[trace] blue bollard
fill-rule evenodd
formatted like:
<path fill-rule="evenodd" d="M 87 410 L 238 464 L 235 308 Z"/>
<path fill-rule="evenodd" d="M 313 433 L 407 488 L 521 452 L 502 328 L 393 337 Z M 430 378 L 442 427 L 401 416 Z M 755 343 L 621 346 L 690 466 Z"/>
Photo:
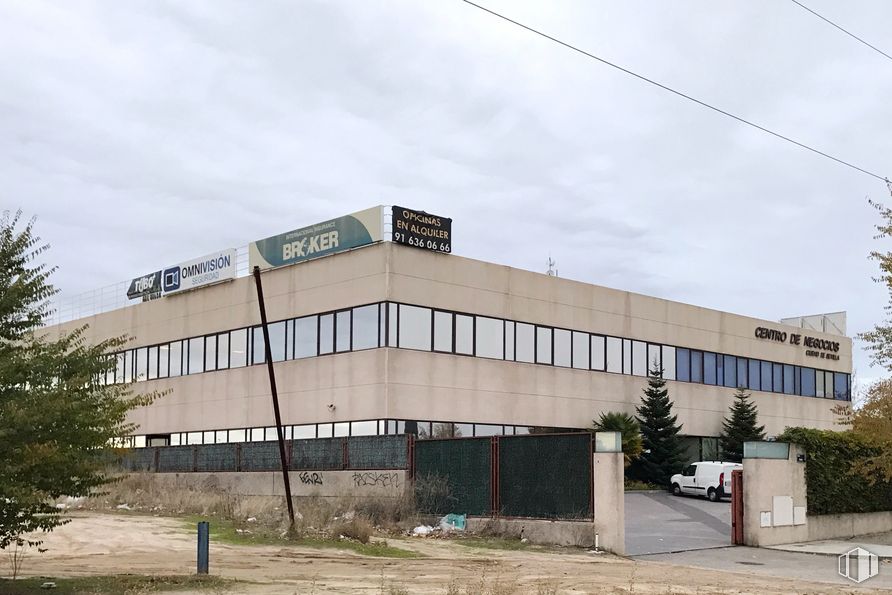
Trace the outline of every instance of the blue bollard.
<path fill-rule="evenodd" d="M 198 535 L 197 558 L 197 574 L 208 574 L 209 558 L 209 524 L 206 520 L 198 523 Z"/>

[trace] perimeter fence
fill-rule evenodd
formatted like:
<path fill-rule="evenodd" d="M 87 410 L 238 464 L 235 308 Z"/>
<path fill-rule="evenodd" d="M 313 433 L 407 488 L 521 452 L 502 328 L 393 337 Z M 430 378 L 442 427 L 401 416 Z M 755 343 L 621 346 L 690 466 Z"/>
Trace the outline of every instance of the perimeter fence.
<path fill-rule="evenodd" d="M 289 471 L 371 470 L 402 469 L 413 479 L 416 504 L 422 512 L 433 514 L 457 513 L 478 516 L 559 519 L 589 519 L 593 517 L 592 455 L 591 434 L 571 433 L 417 440 L 413 434 L 292 440 L 286 442 L 286 461 Z M 253 472 L 281 470 L 278 442 L 259 442 L 138 448 L 127 451 L 120 461 L 125 470 L 133 472 L 181 473 L 198 472 Z"/>

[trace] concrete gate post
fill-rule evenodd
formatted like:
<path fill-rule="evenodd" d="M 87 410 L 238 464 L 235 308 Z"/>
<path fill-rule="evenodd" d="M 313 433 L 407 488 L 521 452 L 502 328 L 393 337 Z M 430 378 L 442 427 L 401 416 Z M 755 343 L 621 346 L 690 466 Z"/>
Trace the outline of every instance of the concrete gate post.
<path fill-rule="evenodd" d="M 620 436 L 618 432 L 597 432 L 595 443 L 595 453 L 593 457 L 593 486 L 595 531 L 599 538 L 599 546 L 616 554 L 625 555 L 624 477 L 624 456 L 621 450 Z M 615 433 L 615 437 L 608 436 Z"/>
<path fill-rule="evenodd" d="M 744 447 L 743 472 L 743 536 L 745 544 L 751 546 L 765 546 L 808 541 L 809 533 L 807 521 L 807 493 L 805 475 L 805 451 L 800 445 L 778 442 L 745 442 Z"/>

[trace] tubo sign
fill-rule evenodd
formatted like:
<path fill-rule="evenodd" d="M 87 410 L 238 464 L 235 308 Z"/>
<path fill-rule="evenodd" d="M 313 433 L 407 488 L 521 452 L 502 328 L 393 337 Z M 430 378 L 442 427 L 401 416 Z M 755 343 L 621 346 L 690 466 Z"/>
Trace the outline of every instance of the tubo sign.
<path fill-rule="evenodd" d="M 161 270 L 132 279 L 127 292 L 128 299 L 158 297 L 161 292 Z"/>
<path fill-rule="evenodd" d="M 164 269 L 162 276 L 163 290 L 164 295 L 175 293 L 197 288 L 224 280 L 234 278 L 236 274 L 236 249 L 226 249 Z"/>
<path fill-rule="evenodd" d="M 382 240 L 382 207 L 374 207 L 369 209 L 253 242 L 249 244 L 249 270 L 256 266 L 264 269 L 288 265 L 370 244 Z"/>
<path fill-rule="evenodd" d="M 392 206 L 392 233 L 394 242 L 417 247 L 433 251 L 447 253 L 451 253 L 451 219 L 397 206 Z"/>
<path fill-rule="evenodd" d="M 805 356 L 818 357 L 824 359 L 839 360 L 838 352 L 840 348 L 839 342 L 822 339 L 800 334 L 777 330 L 764 327 L 757 327 L 755 330 L 755 338 L 768 340 L 780 343 L 789 343 L 793 345 L 803 345 L 806 349 Z"/>

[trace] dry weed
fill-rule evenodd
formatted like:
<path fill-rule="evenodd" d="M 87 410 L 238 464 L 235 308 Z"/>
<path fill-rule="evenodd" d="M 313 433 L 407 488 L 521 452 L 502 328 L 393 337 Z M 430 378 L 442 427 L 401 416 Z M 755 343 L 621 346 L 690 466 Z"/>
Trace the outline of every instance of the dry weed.
<path fill-rule="evenodd" d="M 358 541 L 365 544 L 369 542 L 370 538 L 374 531 L 372 524 L 366 518 L 356 515 L 348 520 L 342 521 L 332 526 L 331 530 L 332 536 L 341 536 Z"/>

